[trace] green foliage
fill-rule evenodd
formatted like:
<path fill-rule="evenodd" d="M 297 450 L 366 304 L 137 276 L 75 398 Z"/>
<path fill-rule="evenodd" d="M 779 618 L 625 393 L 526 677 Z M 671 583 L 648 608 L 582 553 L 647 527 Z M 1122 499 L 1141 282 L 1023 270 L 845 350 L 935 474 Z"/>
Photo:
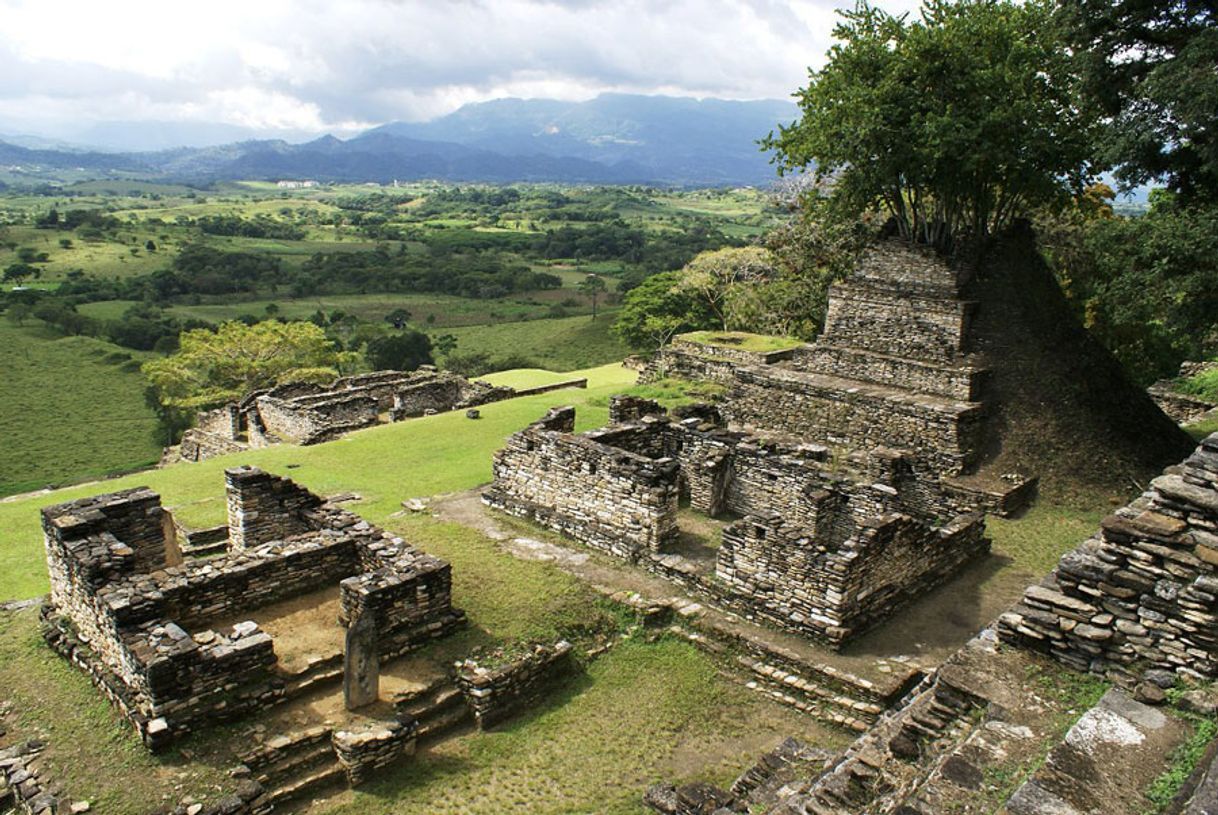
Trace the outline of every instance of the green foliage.
<path fill-rule="evenodd" d="M 184 407 L 210 406 L 237 399 L 251 391 L 283 382 L 306 378 L 310 381 L 327 381 L 336 377 L 343 366 L 354 362 L 351 354 L 337 351 L 321 329 L 308 322 L 286 323 L 269 321 L 248 325 L 235 321 L 222 324 L 216 331 L 198 329 L 182 333 L 178 352 L 169 357 L 148 362 L 143 369 L 163 404 Z"/>
<path fill-rule="evenodd" d="M 399 333 L 375 338 L 367 343 L 365 354 L 368 362 L 374 370 L 393 370 L 412 371 L 424 364 L 433 364 L 431 341 L 427 335 L 421 332 L 412 330 L 405 330 Z"/>
<path fill-rule="evenodd" d="M 1131 187 L 1165 178 L 1171 188 L 1198 202 L 1213 201 L 1218 194 L 1218 77 L 1218 7 L 1206 0 L 1174 0 L 1170 2 L 1129 2 L 1125 0 L 1062 0 L 1059 4 L 1063 28 L 1077 52 L 1088 98 L 1107 119 L 1102 142 L 1105 161 L 1117 165 L 1117 177 Z"/>
<path fill-rule="evenodd" d="M 1040 230 L 1050 259 L 1066 293 L 1086 326 L 1121 362 L 1135 379 L 1146 385 L 1160 377 L 1172 375 L 1183 360 L 1205 358 L 1218 350 L 1218 336 L 1214 316 L 1218 311 L 1218 205 L 1183 205 L 1171 195 L 1155 195 L 1149 213 L 1137 218 L 1043 218 Z"/>
<path fill-rule="evenodd" d="M 1188 739 L 1177 747 L 1171 755 L 1169 767 L 1151 783 L 1145 794 L 1153 807 L 1147 815 L 1154 815 L 1167 811 L 1175 796 L 1201 760 L 1210 744 L 1218 733 L 1218 723 L 1209 718 L 1194 715 L 1189 717 L 1193 726 L 1193 730 Z"/>
<path fill-rule="evenodd" d="M 1218 402 L 1218 367 L 1217 367 L 1181 380 L 1177 386 L 1179 390 L 1185 393 L 1197 396 L 1207 400 Z"/>
<path fill-rule="evenodd" d="M 786 170 L 814 165 L 817 179 L 832 182 L 832 202 L 840 215 L 854 217 L 881 206 L 905 237 L 944 246 L 963 234 L 982 235 L 999 230 L 1032 205 L 1061 197 L 1069 183 L 1086 177 L 1093 125 L 1076 103 L 1074 83 L 1066 51 L 1056 35 L 1049 1 L 1037 0 L 1022 4 L 989 0 L 927 0 L 917 20 L 891 15 L 861 0 L 833 30 L 837 39 L 822 70 L 810 72 L 810 84 L 798 92 L 802 118 L 763 141 Z"/>
<path fill-rule="evenodd" d="M 613 327 L 614 333 L 634 349 L 659 349 L 675 334 L 714 326 L 716 322 L 715 314 L 706 304 L 681 285 L 681 274 L 670 271 L 650 277 L 626 295 L 623 306 Z"/>

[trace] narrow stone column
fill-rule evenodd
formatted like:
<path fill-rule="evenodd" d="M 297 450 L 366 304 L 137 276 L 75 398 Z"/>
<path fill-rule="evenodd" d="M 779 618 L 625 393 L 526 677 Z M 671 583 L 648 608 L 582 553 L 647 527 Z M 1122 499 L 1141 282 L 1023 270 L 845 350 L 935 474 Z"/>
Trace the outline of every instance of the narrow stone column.
<path fill-rule="evenodd" d="M 379 657 L 377 643 L 377 633 L 372 613 L 364 613 L 358 615 L 348 626 L 345 639 L 344 681 L 343 686 L 345 706 L 350 710 L 355 710 L 375 702 L 379 696 Z"/>

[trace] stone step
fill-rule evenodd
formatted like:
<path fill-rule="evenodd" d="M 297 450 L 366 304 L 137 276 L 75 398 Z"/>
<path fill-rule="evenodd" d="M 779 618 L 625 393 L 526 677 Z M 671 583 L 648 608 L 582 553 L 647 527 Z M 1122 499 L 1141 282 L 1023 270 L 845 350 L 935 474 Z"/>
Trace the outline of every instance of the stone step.
<path fill-rule="evenodd" d="M 941 361 L 928 361 L 905 358 L 873 350 L 833 345 L 822 342 L 798 351 L 788 365 L 791 369 L 872 382 L 884 386 L 930 394 L 966 402 L 979 402 L 988 371 L 970 366 L 965 360 Z"/>
<path fill-rule="evenodd" d="M 336 667 L 321 667 L 289 679 L 285 684 L 285 698 L 290 699 L 295 698 L 312 691 L 332 685 L 341 684 L 344 672 L 341 664 Z"/>
<path fill-rule="evenodd" d="M 1152 707 L 1136 701 L 1123 690 L 1114 687 L 1082 716 L 1050 752 L 1043 765 L 1008 800 L 1003 811 L 1009 815 L 1039 815 L 1048 811 L 1068 815 L 1093 811 L 1095 801 L 1103 801 L 1106 815 L 1139 815 L 1148 807 L 1142 793 L 1154 779 L 1170 766 L 1172 753 L 1191 734 L 1191 725 L 1171 715 L 1168 709 Z"/>
<path fill-rule="evenodd" d="M 337 760 L 333 747 L 328 741 L 297 752 L 292 755 L 270 765 L 256 773 L 255 778 L 268 789 L 277 787 L 310 774 L 315 770 L 334 764 Z"/>
<path fill-rule="evenodd" d="M 256 772 L 303 753 L 309 752 L 319 745 L 329 746 L 332 733 L 332 729 L 322 724 L 302 730 L 276 735 L 265 740 L 257 747 L 239 756 L 240 761 L 252 771 Z"/>
<path fill-rule="evenodd" d="M 346 784 L 346 775 L 344 770 L 335 759 L 333 764 L 320 769 L 311 774 L 287 784 L 279 786 L 269 791 L 266 797 L 272 807 L 277 808 L 281 805 L 326 788 L 335 787 Z"/>

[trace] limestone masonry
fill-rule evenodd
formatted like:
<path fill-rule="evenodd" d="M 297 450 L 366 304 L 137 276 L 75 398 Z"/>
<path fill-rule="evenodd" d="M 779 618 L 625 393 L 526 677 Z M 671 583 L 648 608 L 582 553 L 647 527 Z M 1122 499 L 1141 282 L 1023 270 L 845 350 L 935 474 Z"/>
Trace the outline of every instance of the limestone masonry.
<path fill-rule="evenodd" d="M 239 402 L 200 413 L 193 428 L 186 431 L 178 448 L 167 451 L 166 460 L 198 461 L 232 452 L 284 442 L 306 445 L 331 440 L 347 432 L 375 425 L 386 419 L 393 422 L 439 412 L 469 408 L 509 398 L 567 387 L 585 387 L 587 380 L 571 380 L 522 391 L 472 380 L 425 365 L 413 372 L 385 371 L 340 378 L 328 386 L 294 382 L 249 394 Z"/>
<path fill-rule="evenodd" d="M 1057 567 L 1041 584 L 1028 588 L 1021 603 L 999 619 L 998 631 L 1002 639 L 1044 652 L 1078 670 L 1131 680 L 1139 668 L 1152 667 L 1206 679 L 1218 676 L 1218 436 L 1206 438 L 1189 459 L 1155 479 L 1137 500 L 1105 519 L 1096 535 L 1062 558 Z"/>
<path fill-rule="evenodd" d="M 532 519 L 584 543 L 630 560 L 725 604 L 837 646 L 938 583 L 954 575 L 961 565 L 988 550 L 982 518 L 962 496 L 938 489 L 936 482 L 918 477 L 909 454 L 880 447 L 848 460 L 831 466 L 826 447 L 791 444 L 725 428 L 714 408 L 699 406 L 670 417 L 654 402 L 619 396 L 611 404 L 611 418 L 620 422 L 599 430 L 574 435 L 574 409 L 561 407 L 513 437 L 494 457 L 494 481 L 483 497 L 491 506 Z M 712 568 L 678 554 L 678 508 L 682 499 L 706 515 L 741 517 L 725 528 Z"/>
<path fill-rule="evenodd" d="M 1181 685 L 1177 706 L 1195 716 L 1212 717 L 1218 709 L 1218 694 L 1212 686 L 1187 690 L 1186 682 L 1212 681 L 1218 664 L 1218 436 L 1205 439 L 1191 457 L 1156 480 L 1144 495 L 1106 519 L 1097 535 L 1063 557 L 1056 571 L 1040 585 L 1030 587 L 1020 602 L 955 653 L 836 757 L 788 741 L 743 774 L 728 791 L 706 784 L 656 785 L 643 801 L 658 813 L 765 813 L 769 815 L 934 815 L 951 812 L 1000 812 L 1018 815 L 1139 815 L 1152 809 L 1143 791 L 1174 765 L 1195 724 L 1163 705 L 1166 690 Z M 1198 815 L 1214 811 L 1218 764 L 1213 744 L 1165 811 Z M 1114 684 L 1095 701 L 1079 705 L 1073 671 L 1097 673 Z"/>
<path fill-rule="evenodd" d="M 940 476 L 958 476 L 977 463 L 983 430 L 984 410 L 980 395 L 988 372 L 975 363 L 969 329 L 975 305 L 960 294 L 972 271 L 950 265 L 929 249 L 889 240 L 865 253 L 851 279 L 831 286 L 824 332 L 815 344 L 771 353 L 748 352 L 722 344 L 689 342 L 678 338 L 655 359 L 643 374 L 644 379 L 672 376 L 720 381 L 731 388 L 723 410 L 728 422 L 764 432 L 786 434 L 853 451 L 883 445 L 912 451 L 921 467 Z"/>
<path fill-rule="evenodd" d="M 156 494 L 143 487 L 44 508 L 42 517 L 51 590 L 44 629 L 52 645 L 81 667 L 132 722 L 148 747 L 155 749 L 212 721 L 232 718 L 286 699 L 307 689 L 324 665 L 308 665 L 294 673 L 278 665 L 273 639 L 252 620 L 216 627 L 215 622 L 336 584 L 341 592 L 340 624 L 364 613 L 376 619 L 380 659 L 395 657 L 447 634 L 465 621 L 463 613 L 451 607 L 450 564 L 424 553 L 285 479 L 245 466 L 225 471 L 229 532 L 226 554 L 184 562 L 176 548 L 175 531 Z"/>

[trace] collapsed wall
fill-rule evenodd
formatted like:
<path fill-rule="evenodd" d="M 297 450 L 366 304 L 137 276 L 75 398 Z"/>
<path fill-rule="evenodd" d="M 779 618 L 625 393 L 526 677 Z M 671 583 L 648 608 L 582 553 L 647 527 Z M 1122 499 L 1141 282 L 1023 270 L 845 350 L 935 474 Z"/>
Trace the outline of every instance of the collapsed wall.
<path fill-rule="evenodd" d="M 225 555 L 173 563 L 173 529 L 157 495 L 144 487 L 44 508 L 42 518 L 51 591 L 43 629 L 52 646 L 83 668 L 133 724 L 152 750 L 209 722 L 237 716 L 287 698 L 287 675 L 278 667 L 272 638 L 251 620 L 215 627 L 222 620 L 341 582 L 344 615 L 357 607 L 373 609 L 382 631 L 377 643 L 383 660 L 448 633 L 464 619 L 451 605 L 451 567 L 286 480 L 249 467 L 226 470 L 229 540 Z"/>
<path fill-rule="evenodd" d="M 1028 588 L 1019 604 L 999 619 L 998 632 L 1004 640 L 1044 652 L 1075 669 L 1128 680 L 1143 668 L 1158 668 L 1210 679 L 1218 674 L 1218 434 L 1208 437 L 1183 464 L 1164 473 L 1136 500 L 1105 519 L 1096 535 L 1062 557 L 1056 569 L 1040 584 Z"/>
<path fill-rule="evenodd" d="M 553 409 L 543 420 L 514 435 L 494 459 L 494 481 L 483 497 L 490 506 L 533 520 L 574 539 L 636 563 L 727 605 L 836 646 L 883 619 L 907 602 L 956 573 L 965 562 L 987 551 L 983 520 L 953 496 L 930 489 L 913 475 L 913 469 L 902 453 L 881 449 L 859 458 L 856 469 L 828 468 L 825 447 L 788 444 L 724 428 L 709 408 L 693 408 L 672 420 L 654 403 L 628 398 L 614 398 L 610 416 L 634 420 L 575 435 L 573 408 Z M 693 508 L 713 516 L 744 516 L 726 528 L 710 571 L 674 553 L 680 536 L 676 515 L 682 494 Z"/>

